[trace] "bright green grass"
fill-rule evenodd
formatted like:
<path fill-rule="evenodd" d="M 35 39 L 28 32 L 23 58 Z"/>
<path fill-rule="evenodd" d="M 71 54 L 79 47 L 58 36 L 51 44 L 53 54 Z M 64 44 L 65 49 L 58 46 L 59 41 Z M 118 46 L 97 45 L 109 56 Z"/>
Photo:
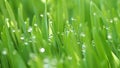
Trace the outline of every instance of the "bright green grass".
<path fill-rule="evenodd" d="M 0 68 L 120 68 L 120 0 L 47 0 L 45 3 L 45 0 L 0 0 Z"/>

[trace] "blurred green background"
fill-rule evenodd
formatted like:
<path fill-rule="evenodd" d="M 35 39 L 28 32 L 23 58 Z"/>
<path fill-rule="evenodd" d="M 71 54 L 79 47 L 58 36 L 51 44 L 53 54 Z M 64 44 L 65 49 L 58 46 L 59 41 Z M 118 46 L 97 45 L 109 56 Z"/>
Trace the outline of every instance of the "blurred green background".
<path fill-rule="evenodd" d="M 120 66 L 120 12 L 120 0 L 0 0 L 0 68 L 119 68 Z"/>

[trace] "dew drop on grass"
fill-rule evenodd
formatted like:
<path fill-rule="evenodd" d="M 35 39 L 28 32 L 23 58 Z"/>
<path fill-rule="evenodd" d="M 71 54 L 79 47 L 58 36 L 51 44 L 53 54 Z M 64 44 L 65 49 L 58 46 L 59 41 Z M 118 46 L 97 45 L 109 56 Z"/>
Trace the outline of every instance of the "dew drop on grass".
<path fill-rule="evenodd" d="M 96 13 L 94 11 L 93 15 L 96 16 Z"/>
<path fill-rule="evenodd" d="M 37 27 L 37 24 L 35 22 L 34 26 Z"/>
<path fill-rule="evenodd" d="M 40 47 L 39 52 L 44 53 L 45 52 L 45 48 L 41 48 Z"/>
<path fill-rule="evenodd" d="M 44 3 L 46 3 L 46 0 L 40 0 Z"/>
<path fill-rule="evenodd" d="M 16 30 L 12 30 L 13 34 L 15 31 Z"/>
<path fill-rule="evenodd" d="M 8 22 L 9 20 L 9 18 L 5 18 L 5 21 Z"/>
<path fill-rule="evenodd" d="M 46 58 L 42 61 L 45 63 L 49 63 L 49 59 L 47 58 Z"/>
<path fill-rule="evenodd" d="M 80 22 L 79 27 L 82 27 L 82 24 Z"/>
<path fill-rule="evenodd" d="M 112 39 L 112 37 L 109 33 L 107 37 L 108 39 Z"/>
<path fill-rule="evenodd" d="M 50 61 L 48 58 L 46 58 L 43 60 L 44 64 L 44 68 L 50 68 L 50 63 L 49 65 Z"/>
<path fill-rule="evenodd" d="M 69 59 L 67 60 L 72 60 L 72 57 L 70 56 L 66 57 Z"/>
<path fill-rule="evenodd" d="M 49 36 L 50 41 L 53 37 L 52 33 L 50 36 L 49 34 Z"/>
<path fill-rule="evenodd" d="M 91 2 L 90 0 L 90 4 L 93 4 L 92 0 Z"/>
<path fill-rule="evenodd" d="M 47 13 L 48 17 L 50 14 L 48 11 Z"/>
<path fill-rule="evenodd" d="M 25 40 L 24 39 L 23 35 L 22 37 L 20 37 L 21 40 Z"/>
<path fill-rule="evenodd" d="M 25 45 L 28 45 L 28 42 L 24 42 Z"/>
<path fill-rule="evenodd" d="M 72 29 L 69 31 L 73 33 L 74 32 Z"/>
<path fill-rule="evenodd" d="M 95 47 L 95 41 L 93 40 L 91 42 L 93 47 L 94 45 Z"/>
<path fill-rule="evenodd" d="M 5 18 L 5 22 L 6 22 L 8 27 L 10 27 L 9 20 L 9 18 Z"/>
<path fill-rule="evenodd" d="M 3 55 L 7 55 L 7 50 L 5 48 L 2 52 Z"/>
<path fill-rule="evenodd" d="M 71 32 L 68 30 L 67 29 L 66 34 L 69 34 Z"/>
<path fill-rule="evenodd" d="M 82 46 L 82 52 L 85 57 L 86 50 L 86 47 L 84 43 Z"/>
<path fill-rule="evenodd" d="M 32 32 L 32 27 L 29 27 L 28 30 L 28 32 Z"/>
<path fill-rule="evenodd" d="M 33 41 L 35 38 L 36 40 L 36 36 L 32 36 Z"/>
<path fill-rule="evenodd" d="M 40 17 L 44 17 L 44 15 L 42 14 L 40 14 Z"/>
<path fill-rule="evenodd" d="M 52 24 L 52 21 L 49 21 L 50 24 Z"/>
<path fill-rule="evenodd" d="M 113 23 L 113 21 L 114 20 L 110 19 L 110 23 Z"/>
<path fill-rule="evenodd" d="M 66 20 L 66 23 L 69 24 L 69 22 L 70 21 Z"/>
<path fill-rule="evenodd" d="M 50 64 L 44 64 L 44 68 L 51 68 Z"/>
<path fill-rule="evenodd" d="M 42 61 L 44 61 L 44 68 L 56 68 L 57 60 L 56 58 L 50 59 L 46 58 Z"/>
<path fill-rule="evenodd" d="M 85 37 L 85 33 L 82 32 L 80 35 L 81 37 Z"/>
<path fill-rule="evenodd" d="M 57 63 L 57 59 L 55 58 L 54 57 L 51 61 L 51 64 L 53 68 Z"/>
<path fill-rule="evenodd" d="M 26 20 L 24 23 L 27 24 Z"/>
<path fill-rule="evenodd" d="M 85 44 L 83 44 L 82 47 L 83 51 L 86 47 Z"/>
<path fill-rule="evenodd" d="M 115 17 L 112 19 L 116 22 L 119 20 L 117 19 L 119 18 Z"/>
<path fill-rule="evenodd" d="M 72 17 L 71 20 L 73 21 L 77 20 L 76 19 Z"/>
<path fill-rule="evenodd" d="M 37 57 L 36 56 L 34 53 L 30 53 L 29 56 L 29 57 L 33 59 Z"/>
<path fill-rule="evenodd" d="M 106 30 L 109 30 L 111 28 L 109 27 L 105 27 Z"/>

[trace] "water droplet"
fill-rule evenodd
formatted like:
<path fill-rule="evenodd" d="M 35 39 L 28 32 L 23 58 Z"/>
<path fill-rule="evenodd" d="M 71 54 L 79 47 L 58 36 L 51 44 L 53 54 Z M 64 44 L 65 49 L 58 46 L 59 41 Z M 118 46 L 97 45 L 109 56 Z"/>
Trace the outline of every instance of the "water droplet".
<path fill-rule="evenodd" d="M 39 51 L 39 52 L 44 53 L 45 51 L 45 49 L 44 48 L 40 48 Z"/>
<path fill-rule="evenodd" d="M 43 63 L 49 63 L 49 59 L 47 58 L 46 57 L 43 61 L 45 62 Z"/>
<path fill-rule="evenodd" d="M 73 33 L 74 32 L 72 29 L 69 31 Z"/>
<path fill-rule="evenodd" d="M 23 35 L 22 37 L 20 37 L 21 40 L 25 40 L 24 39 Z"/>
<path fill-rule="evenodd" d="M 31 59 L 32 57 L 32 59 L 36 58 L 36 55 L 34 53 L 30 53 L 29 55 Z"/>
<path fill-rule="evenodd" d="M 37 55 L 33 53 L 30 53 L 29 55 L 30 59 L 31 59 L 36 62 L 38 59 Z"/>
<path fill-rule="evenodd" d="M 50 61 L 48 58 L 46 58 L 43 60 L 44 64 L 44 68 L 50 68 L 50 63 L 49 65 Z"/>
<path fill-rule="evenodd" d="M 44 64 L 44 68 L 51 68 L 50 64 Z"/>
<path fill-rule="evenodd" d="M 9 20 L 9 18 L 5 18 L 5 21 L 8 22 Z"/>
<path fill-rule="evenodd" d="M 66 23 L 69 24 L 69 22 L 70 21 L 66 20 Z"/>
<path fill-rule="evenodd" d="M 73 21 L 77 20 L 76 19 L 72 17 L 71 20 Z"/>
<path fill-rule="evenodd" d="M 10 27 L 9 20 L 9 18 L 5 18 L 5 22 L 6 21 L 8 27 Z"/>
<path fill-rule="evenodd" d="M 37 24 L 35 22 L 34 26 L 37 27 Z"/>
<path fill-rule="evenodd" d="M 27 24 L 26 20 L 24 23 Z"/>
<path fill-rule="evenodd" d="M 13 34 L 15 31 L 16 30 L 12 30 Z"/>
<path fill-rule="evenodd" d="M 42 15 L 41 13 L 40 17 L 44 17 L 43 13 Z"/>
<path fill-rule="evenodd" d="M 69 59 L 67 60 L 72 60 L 72 57 L 70 56 L 66 57 Z"/>
<path fill-rule="evenodd" d="M 32 32 L 32 27 L 29 27 L 28 30 L 28 32 Z"/>
<path fill-rule="evenodd" d="M 68 30 L 66 32 L 68 35 L 70 31 Z"/>
<path fill-rule="evenodd" d="M 110 19 L 110 23 L 113 23 L 113 21 L 114 20 Z"/>
<path fill-rule="evenodd" d="M 96 13 L 94 11 L 93 15 L 96 16 Z"/>
<path fill-rule="evenodd" d="M 82 53 L 85 57 L 86 50 L 86 47 L 84 43 L 82 46 Z"/>
<path fill-rule="evenodd" d="M 36 36 L 32 36 L 33 41 L 35 38 L 36 40 Z"/>
<path fill-rule="evenodd" d="M 49 43 L 51 40 L 49 37 L 48 39 Z"/>
<path fill-rule="evenodd" d="M 48 11 L 47 13 L 48 17 L 50 14 Z"/>
<path fill-rule="evenodd" d="M 57 63 L 57 59 L 55 58 L 54 57 L 51 61 L 51 64 L 53 68 Z"/>
<path fill-rule="evenodd" d="M 86 47 L 84 43 L 82 46 L 82 49 L 85 49 Z"/>
<path fill-rule="evenodd" d="M 49 39 L 52 39 L 53 37 L 53 35 L 49 35 Z"/>
<path fill-rule="evenodd" d="M 40 0 L 44 3 L 46 3 L 46 0 Z"/>
<path fill-rule="evenodd" d="M 119 18 L 115 17 L 113 19 L 115 22 L 119 20 L 117 19 Z"/>
<path fill-rule="evenodd" d="M 109 33 L 107 37 L 108 39 L 112 39 L 112 37 Z"/>
<path fill-rule="evenodd" d="M 28 42 L 23 43 L 26 45 L 28 45 Z"/>
<path fill-rule="evenodd" d="M 49 21 L 50 24 L 52 24 L 52 21 Z"/>
<path fill-rule="evenodd" d="M 79 27 L 82 27 L 82 24 L 80 22 Z"/>
<path fill-rule="evenodd" d="M 83 32 L 79 35 L 82 37 L 85 37 L 85 34 Z"/>
<path fill-rule="evenodd" d="M 93 4 L 92 0 L 91 2 L 90 0 L 90 4 Z"/>
<path fill-rule="evenodd" d="M 92 46 L 95 46 L 95 41 L 93 39 L 91 43 L 92 43 Z"/>
<path fill-rule="evenodd" d="M 7 55 L 7 50 L 5 48 L 2 52 L 3 55 Z"/>

